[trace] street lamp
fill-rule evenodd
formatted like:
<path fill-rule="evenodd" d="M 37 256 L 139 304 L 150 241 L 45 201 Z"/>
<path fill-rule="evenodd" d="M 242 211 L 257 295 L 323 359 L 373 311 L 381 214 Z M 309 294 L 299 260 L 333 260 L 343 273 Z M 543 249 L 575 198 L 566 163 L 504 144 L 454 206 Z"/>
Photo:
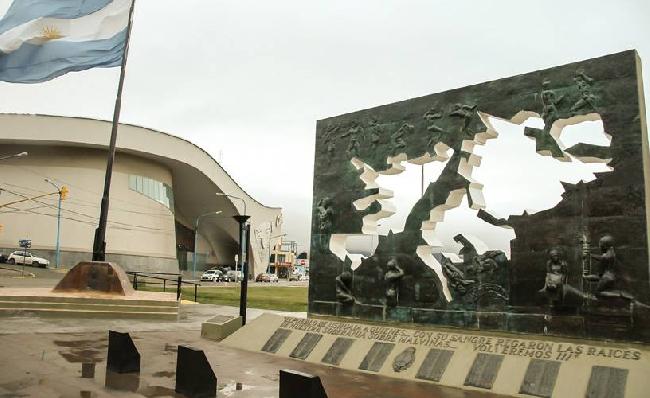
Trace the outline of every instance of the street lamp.
<path fill-rule="evenodd" d="M 244 210 L 243 215 L 247 215 L 246 201 L 240 197 L 228 194 L 222 193 L 216 193 L 217 196 L 223 196 L 231 198 L 240 200 L 242 201 Z"/>
<path fill-rule="evenodd" d="M 195 230 L 194 243 L 193 264 L 193 268 L 192 277 L 196 279 L 196 268 L 197 248 L 198 234 L 199 222 L 202 217 L 210 215 L 216 215 L 221 213 L 223 211 L 212 211 L 214 212 L 210 212 L 202 214 L 197 217 L 195 221 Z"/>
<path fill-rule="evenodd" d="M 251 218 L 247 213 L 246 202 L 243 198 L 228 194 L 222 193 L 216 193 L 217 196 L 224 196 L 242 201 L 244 210 L 243 214 L 236 215 L 232 217 L 239 223 L 239 244 L 240 248 L 238 258 L 238 262 L 242 270 L 243 278 L 240 287 L 240 316 L 242 319 L 242 326 L 246 324 L 247 291 L 248 283 L 248 274 L 249 256 L 248 243 L 250 239 L 250 225 L 247 221 Z"/>
<path fill-rule="evenodd" d="M 24 152 L 26 151 L 10 155 L 0 156 L 0 161 L 3 160 L 5 160 L 11 158 L 19 157 L 23 157 L 28 155 L 28 152 Z"/>
<path fill-rule="evenodd" d="M 60 234 L 61 214 L 62 196 L 62 192 L 61 187 L 56 184 L 47 177 L 44 181 L 55 187 L 58 193 L 57 219 L 57 225 L 56 248 L 56 257 L 55 268 L 60 268 Z M 26 155 L 28 153 L 24 152 L 22 153 Z M 17 154 L 23 156 L 23 155 Z"/>

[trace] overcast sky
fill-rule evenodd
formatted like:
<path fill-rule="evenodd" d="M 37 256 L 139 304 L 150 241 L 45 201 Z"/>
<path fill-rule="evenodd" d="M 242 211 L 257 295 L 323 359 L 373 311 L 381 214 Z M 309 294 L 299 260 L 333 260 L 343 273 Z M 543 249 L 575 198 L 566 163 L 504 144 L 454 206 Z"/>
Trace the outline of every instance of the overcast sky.
<path fill-rule="evenodd" d="M 315 124 L 318 119 L 392 102 L 634 48 L 646 62 L 650 59 L 650 4 L 649 0 L 529 1 L 430 0 L 426 1 L 397 0 L 257 1 L 235 0 L 137 0 L 121 121 L 158 129 L 189 139 L 212 154 L 247 192 L 265 204 L 285 208 L 285 231 L 305 249 L 309 240 Z M 111 119 L 119 70 L 115 68 L 78 72 L 38 85 L 13 85 L 0 82 L 0 112 L 38 113 Z M 0 0 L 0 15 L 12 1 Z"/>

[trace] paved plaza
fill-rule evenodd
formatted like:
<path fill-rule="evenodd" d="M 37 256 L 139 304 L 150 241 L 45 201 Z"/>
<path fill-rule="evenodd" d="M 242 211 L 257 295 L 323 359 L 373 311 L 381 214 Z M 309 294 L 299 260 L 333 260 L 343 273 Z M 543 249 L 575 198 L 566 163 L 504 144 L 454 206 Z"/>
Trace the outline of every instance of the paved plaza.
<path fill-rule="evenodd" d="M 330 397 L 343 398 L 460 397 L 490 397 L 498 395 L 443 387 L 430 383 L 415 383 L 358 372 L 350 371 L 226 347 L 200 337 L 201 323 L 216 315 L 236 315 L 239 308 L 205 304 L 195 304 L 185 301 L 181 304 L 180 319 L 176 321 L 101 319 L 68 319 L 57 317 L 40 317 L 28 315 L 2 318 L 0 325 L 0 363 L 5 365 L 0 373 L 0 397 L 181 397 L 174 390 L 177 345 L 188 345 L 204 351 L 218 379 L 218 397 L 277 397 L 279 392 L 279 369 L 291 369 L 319 375 Z M 141 355 L 141 373 L 137 379 L 117 379 L 106 372 L 106 360 L 109 329 L 130 333 Z M 19 278 L 12 274 L 0 276 L 0 286 L 42 287 L 55 284 L 62 274 L 46 270 L 35 270 L 36 277 Z M 248 309 L 248 319 L 253 320 L 268 310 Z M 300 317 L 306 317 L 305 313 L 277 313 Z M 241 389 L 237 391 L 237 383 L 241 383 Z"/>

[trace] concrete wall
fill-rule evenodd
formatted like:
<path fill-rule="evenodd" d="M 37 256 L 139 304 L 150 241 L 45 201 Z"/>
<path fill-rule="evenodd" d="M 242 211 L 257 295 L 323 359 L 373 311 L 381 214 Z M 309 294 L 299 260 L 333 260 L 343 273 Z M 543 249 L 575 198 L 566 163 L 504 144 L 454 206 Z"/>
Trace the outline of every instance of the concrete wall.
<path fill-rule="evenodd" d="M 62 202 L 60 245 L 62 253 L 62 264 L 69 266 L 80 260 L 89 259 L 98 217 L 106 160 L 106 151 L 88 148 L 29 146 L 27 157 L 5 160 L 0 166 L 0 204 L 57 191 L 44 180 L 48 178 L 60 186 L 65 185 L 69 190 L 68 198 Z M 111 187 L 110 207 L 106 240 L 109 258 L 123 259 L 123 267 L 130 268 L 141 266 L 156 270 L 177 271 L 175 240 L 174 215 L 166 206 L 130 189 L 128 183 L 129 175 L 141 175 L 172 186 L 172 176 L 169 169 L 158 163 L 126 154 L 117 154 L 115 163 Z M 32 239 L 33 253 L 42 253 L 54 263 L 56 242 L 57 204 L 57 194 L 0 208 L 0 224 L 4 225 L 0 236 L 0 247 L 17 248 L 19 239 Z M 25 146 L 13 145 L 0 145 L 0 153 L 5 154 L 15 153 L 26 150 Z"/>

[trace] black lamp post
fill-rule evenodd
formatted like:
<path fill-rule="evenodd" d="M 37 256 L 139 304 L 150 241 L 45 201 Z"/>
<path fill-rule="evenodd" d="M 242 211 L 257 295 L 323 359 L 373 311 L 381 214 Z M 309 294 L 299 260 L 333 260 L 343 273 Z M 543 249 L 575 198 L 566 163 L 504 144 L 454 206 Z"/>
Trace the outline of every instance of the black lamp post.
<path fill-rule="evenodd" d="M 250 238 L 250 225 L 247 224 L 247 220 L 251 217 L 247 215 L 237 215 L 232 217 L 239 223 L 239 238 L 240 248 L 238 258 L 239 268 L 242 270 L 243 278 L 241 282 L 240 297 L 240 316 L 242 319 L 242 326 L 246 324 L 247 291 L 248 279 L 248 242 Z"/>

